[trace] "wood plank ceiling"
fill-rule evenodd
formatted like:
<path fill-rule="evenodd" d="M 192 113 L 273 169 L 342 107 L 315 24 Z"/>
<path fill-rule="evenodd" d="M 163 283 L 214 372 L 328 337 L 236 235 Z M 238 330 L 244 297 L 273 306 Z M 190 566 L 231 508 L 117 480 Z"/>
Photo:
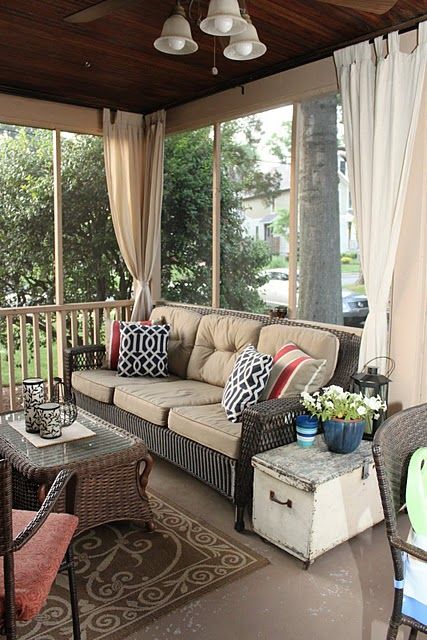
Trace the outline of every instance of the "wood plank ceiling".
<path fill-rule="evenodd" d="M 153 42 L 160 34 L 162 25 L 174 6 L 174 0 L 137 0 L 132 8 L 122 9 L 92 23 L 72 24 L 63 21 L 65 16 L 94 4 L 96 0 L 2 0 L 0 11 L 0 91 L 95 107 L 109 107 L 145 113 L 184 102 L 323 57 L 350 42 L 365 39 L 394 28 L 406 28 L 427 17 L 427 0 L 399 0 L 392 10 L 382 15 L 378 15 L 330 5 L 313 0 L 248 0 L 247 5 L 262 42 L 268 46 L 267 54 L 257 60 L 239 62 L 223 58 L 220 45 L 217 57 L 218 77 L 211 74 L 213 55 L 213 38 L 202 33 L 196 24 L 192 25 L 193 38 L 199 43 L 199 52 L 186 56 L 168 56 L 153 49 Z M 209 0 L 199 0 L 205 15 Z"/>

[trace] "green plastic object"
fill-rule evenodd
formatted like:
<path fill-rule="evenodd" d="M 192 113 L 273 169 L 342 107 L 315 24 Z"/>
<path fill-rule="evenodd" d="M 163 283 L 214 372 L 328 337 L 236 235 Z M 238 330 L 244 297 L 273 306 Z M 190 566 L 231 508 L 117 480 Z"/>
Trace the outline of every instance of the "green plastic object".
<path fill-rule="evenodd" d="M 417 534 L 427 536 L 427 446 L 414 451 L 409 464 L 406 489 L 406 504 L 412 527 Z"/>

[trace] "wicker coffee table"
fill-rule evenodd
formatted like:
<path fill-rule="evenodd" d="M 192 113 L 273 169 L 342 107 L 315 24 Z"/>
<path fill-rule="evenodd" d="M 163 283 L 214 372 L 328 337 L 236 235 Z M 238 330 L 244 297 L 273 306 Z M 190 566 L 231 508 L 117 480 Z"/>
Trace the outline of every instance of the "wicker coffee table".
<path fill-rule="evenodd" d="M 14 508 L 35 510 L 39 507 L 58 472 L 63 469 L 74 470 L 77 475 L 77 486 L 75 512 L 79 519 L 78 532 L 109 522 L 120 520 L 130 520 L 151 530 L 153 526 L 152 515 L 146 491 L 147 481 L 154 462 L 142 440 L 123 430 L 118 428 L 87 412 L 79 410 L 78 421 L 95 432 L 94 436 L 61 444 L 56 443 L 44 448 L 37 448 L 8 423 L 12 420 L 23 420 L 23 412 L 0 415 L 0 455 L 11 462 L 13 469 Z"/>

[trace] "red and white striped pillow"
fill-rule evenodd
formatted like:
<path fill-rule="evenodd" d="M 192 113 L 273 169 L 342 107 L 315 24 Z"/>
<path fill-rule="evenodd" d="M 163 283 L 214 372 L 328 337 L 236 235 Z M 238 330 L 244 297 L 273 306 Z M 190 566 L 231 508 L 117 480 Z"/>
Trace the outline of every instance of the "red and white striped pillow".
<path fill-rule="evenodd" d="M 304 391 L 311 393 L 323 386 L 326 382 L 324 373 L 326 360 L 317 360 L 313 358 L 300 349 L 296 344 L 289 342 L 279 349 L 273 360 L 273 367 L 266 386 L 263 393 L 263 400 L 283 397 L 291 395 L 297 395 Z"/>
<path fill-rule="evenodd" d="M 105 328 L 106 332 L 106 348 L 105 367 L 106 369 L 117 370 L 120 347 L 120 322 L 116 320 L 111 321 L 107 320 Z M 150 326 L 153 324 L 151 320 L 140 321 L 136 324 L 139 324 Z"/>

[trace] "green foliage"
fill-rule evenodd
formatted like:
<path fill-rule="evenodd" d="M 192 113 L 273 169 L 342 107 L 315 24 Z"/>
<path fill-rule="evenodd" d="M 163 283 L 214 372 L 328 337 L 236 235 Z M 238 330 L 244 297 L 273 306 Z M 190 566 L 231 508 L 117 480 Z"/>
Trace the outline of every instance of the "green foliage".
<path fill-rule="evenodd" d="M 7 132 L 0 136 L 0 241 L 2 248 L 0 260 L 0 287 L 1 305 L 52 303 L 54 298 L 53 215 L 53 178 L 52 155 L 52 134 L 48 131 L 19 128 L 12 130 L 8 127 Z"/>
<path fill-rule="evenodd" d="M 273 223 L 273 231 L 275 235 L 282 236 L 286 239 L 288 239 L 289 233 L 289 221 L 290 215 L 288 209 L 283 208 L 279 210 L 276 218 Z"/>
<path fill-rule="evenodd" d="M 287 258 L 283 256 L 277 255 L 273 255 L 275 256 L 272 256 L 268 265 L 268 268 L 286 268 L 289 266 L 289 262 Z"/>
<path fill-rule="evenodd" d="M 346 264 L 351 264 L 352 262 L 352 261 L 351 257 L 347 256 L 342 256 L 341 259 L 341 264 L 345 265 Z"/>
<path fill-rule="evenodd" d="M 281 132 L 273 134 L 269 142 L 269 146 L 271 153 L 284 163 L 290 163 L 292 142 L 292 121 L 284 121 L 281 125 Z"/>
<path fill-rule="evenodd" d="M 54 299 L 54 212 L 52 131 L 2 125 L 0 129 L 0 240 L 3 250 L 0 259 L 1 306 L 53 303 Z M 109 208 L 103 160 L 102 138 L 91 136 L 78 136 L 69 134 L 62 138 L 63 243 L 64 263 L 64 292 L 65 302 L 95 300 L 103 300 L 107 297 L 128 297 L 132 281 L 124 266 L 113 231 Z"/>
<path fill-rule="evenodd" d="M 359 257 L 358 256 L 357 252 L 354 252 L 348 251 L 341 254 L 341 257 L 347 257 L 351 259 L 351 260 L 355 260 Z"/>
<path fill-rule="evenodd" d="M 165 154 L 165 171 L 162 222 L 162 296 L 171 300 L 209 305 L 211 301 L 212 229 L 212 144 L 211 129 L 205 128 L 169 137 L 166 141 Z M 270 253 L 266 243 L 249 238 L 244 229 L 243 217 L 240 212 L 242 195 L 252 184 L 268 197 L 275 188 L 275 176 L 266 176 L 256 169 L 256 155 L 254 143 L 258 128 L 256 119 L 245 119 L 241 127 L 237 121 L 223 125 L 222 134 L 221 191 L 221 260 L 221 306 L 261 312 L 264 306 L 256 290 L 266 280 L 259 272 L 269 263 Z"/>
<path fill-rule="evenodd" d="M 109 296 L 118 299 L 127 299 L 131 294 L 132 281 L 120 253 L 112 224 L 105 175 L 102 137 L 80 135 L 62 138 L 63 223 L 64 267 L 64 288 L 66 301 L 106 300 Z"/>

